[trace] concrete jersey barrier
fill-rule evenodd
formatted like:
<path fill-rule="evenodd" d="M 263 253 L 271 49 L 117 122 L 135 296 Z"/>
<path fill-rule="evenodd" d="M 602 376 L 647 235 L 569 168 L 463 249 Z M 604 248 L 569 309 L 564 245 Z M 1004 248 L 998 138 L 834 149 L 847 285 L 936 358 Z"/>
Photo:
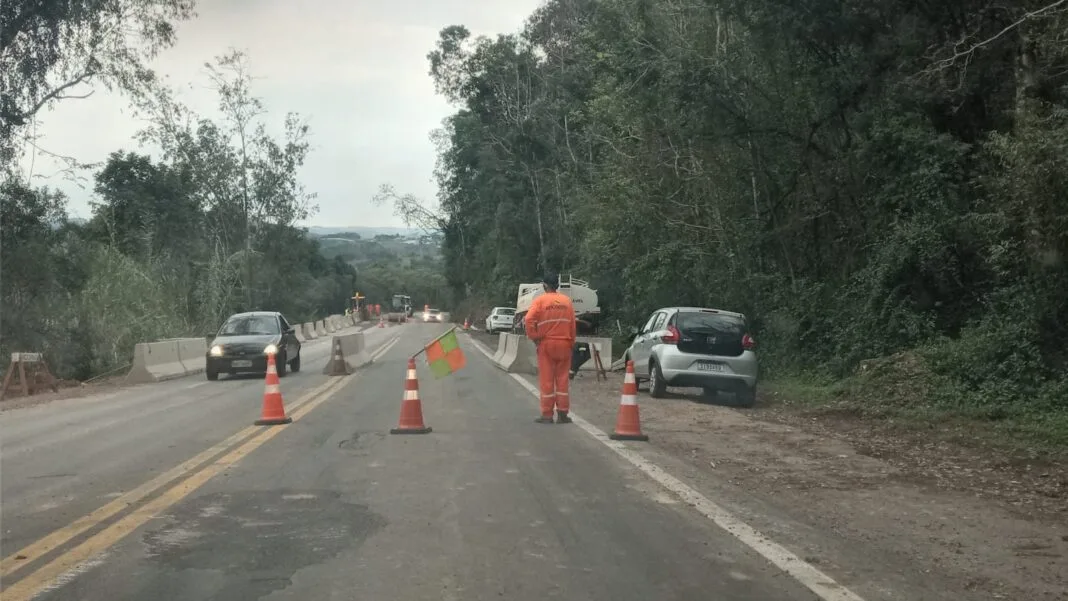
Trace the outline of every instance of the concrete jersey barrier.
<path fill-rule="evenodd" d="M 194 373 L 202 372 L 205 366 L 206 340 L 202 338 L 193 339 L 171 339 L 157 342 L 137 343 L 134 349 L 133 363 L 126 377 L 126 383 L 154 383 L 182 377 Z M 183 355 L 185 355 L 188 366 L 183 362 Z"/>
<path fill-rule="evenodd" d="M 314 323 L 309 322 L 307 323 L 303 323 L 300 327 L 306 340 L 313 340 L 318 337 L 315 328 Z"/>
<path fill-rule="evenodd" d="M 344 360 L 350 370 L 360 368 L 368 365 L 372 363 L 373 359 L 367 349 L 365 338 L 363 332 L 355 332 L 347 334 L 333 336 L 334 341 L 339 339 Z M 323 370 L 323 374 L 330 375 L 332 367 L 329 362 Z"/>
<path fill-rule="evenodd" d="M 587 342 L 593 347 L 597 347 L 603 366 L 607 372 L 612 364 L 612 338 L 591 337 L 579 336 L 576 342 Z M 596 367 L 591 348 L 591 358 L 581 366 L 579 371 L 594 371 Z"/>
<path fill-rule="evenodd" d="M 502 369 L 510 373 L 517 373 L 533 375 L 537 375 L 536 354 L 536 349 L 533 341 L 524 336 L 516 334 L 502 334 L 508 338 L 507 347 L 497 364 Z"/>
<path fill-rule="evenodd" d="M 206 367 L 207 341 L 205 338 L 184 338 L 178 340 L 179 359 L 185 369 L 186 375 L 201 373 L 205 371 Z"/>
<path fill-rule="evenodd" d="M 507 337 L 505 333 L 498 333 L 498 343 L 497 350 L 491 360 L 496 364 L 500 364 L 502 358 L 507 350 L 509 338 Z"/>
<path fill-rule="evenodd" d="M 524 336 L 519 334 L 499 333 L 498 348 L 492 359 L 497 366 L 511 373 L 537 374 L 537 362 L 536 347 L 533 342 Z M 587 337 L 578 337 L 576 342 L 586 342 L 597 349 L 600 355 L 602 363 L 606 370 L 610 368 L 612 353 L 612 342 L 611 338 Z M 591 358 L 581 366 L 580 371 L 591 371 L 597 368 L 591 352 Z"/>
<path fill-rule="evenodd" d="M 318 320 L 320 321 L 315 322 L 315 332 L 318 337 L 322 337 L 327 335 L 328 331 L 326 330 L 325 325 L 323 320 Z"/>

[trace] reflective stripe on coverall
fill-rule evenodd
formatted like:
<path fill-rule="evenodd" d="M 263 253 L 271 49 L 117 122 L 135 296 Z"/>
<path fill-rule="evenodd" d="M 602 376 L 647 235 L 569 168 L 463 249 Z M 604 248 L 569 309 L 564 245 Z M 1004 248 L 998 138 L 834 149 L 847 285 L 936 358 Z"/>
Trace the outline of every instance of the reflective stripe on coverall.
<path fill-rule="evenodd" d="M 574 309 L 570 298 L 557 292 L 546 292 L 534 299 L 524 319 L 527 336 L 537 344 L 537 355 L 540 390 L 541 414 L 546 417 L 552 417 L 554 407 L 561 412 L 568 412 L 570 407 L 569 396 L 569 374 L 573 347 L 576 339 L 576 326 Z"/>

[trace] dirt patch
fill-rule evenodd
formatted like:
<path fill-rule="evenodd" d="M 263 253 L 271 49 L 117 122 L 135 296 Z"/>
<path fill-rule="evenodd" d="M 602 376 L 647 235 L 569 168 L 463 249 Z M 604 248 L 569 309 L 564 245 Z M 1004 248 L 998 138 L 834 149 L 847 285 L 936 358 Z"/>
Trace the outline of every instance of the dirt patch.
<path fill-rule="evenodd" d="M 22 396 L 20 392 L 10 391 L 0 403 L 0 411 L 4 411 L 29 407 L 58 400 L 80 398 L 94 394 L 119 389 L 123 384 L 125 376 L 116 376 L 108 379 L 100 379 L 89 384 L 68 380 L 60 380 L 58 392 L 47 390 L 28 396 Z"/>
<path fill-rule="evenodd" d="M 947 599 L 1068 600 L 1068 468 L 1062 463 L 1013 460 L 992 452 L 965 448 L 921 432 L 900 432 L 894 424 L 878 423 L 848 416 L 814 415 L 762 399 L 754 409 L 742 410 L 701 402 L 698 391 L 674 389 L 670 399 L 651 399 L 643 388 L 640 397 L 643 430 L 652 438 L 648 452 L 677 460 L 681 476 L 698 489 L 744 513 L 754 525 L 848 584 L 860 583 L 865 599 Z M 601 383 L 585 372 L 574 380 L 572 396 L 576 412 L 608 432 L 614 426 L 622 378 L 617 372 Z M 479 339 L 493 350 L 496 342 L 484 336 Z"/>

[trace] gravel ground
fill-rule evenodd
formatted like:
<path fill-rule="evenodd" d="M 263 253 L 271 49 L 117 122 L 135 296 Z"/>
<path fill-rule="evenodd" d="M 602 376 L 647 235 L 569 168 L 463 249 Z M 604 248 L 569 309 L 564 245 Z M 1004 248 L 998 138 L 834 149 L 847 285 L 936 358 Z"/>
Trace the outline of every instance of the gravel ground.
<path fill-rule="evenodd" d="M 903 431 L 857 418 L 807 415 L 762 397 L 754 409 L 738 409 L 701 402 L 697 390 L 673 389 L 669 399 L 651 399 L 643 387 L 639 396 L 643 431 L 651 437 L 647 454 L 709 497 L 737 512 L 751 524 L 836 575 L 863 580 L 890 599 L 994 599 L 1047 601 L 1068 598 L 1068 465 L 1013 461 L 996 452 L 962 447 L 916 431 Z M 575 412 L 608 432 L 614 427 L 622 382 L 621 373 L 609 373 L 607 383 L 584 371 L 574 379 L 572 397 Z M 477 331 L 473 337 L 495 350 L 496 338 Z"/>

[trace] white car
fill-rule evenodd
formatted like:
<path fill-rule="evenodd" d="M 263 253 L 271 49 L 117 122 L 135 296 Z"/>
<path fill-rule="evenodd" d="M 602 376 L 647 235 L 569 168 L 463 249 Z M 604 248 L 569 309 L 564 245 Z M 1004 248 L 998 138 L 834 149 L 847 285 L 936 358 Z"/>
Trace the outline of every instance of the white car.
<path fill-rule="evenodd" d="M 500 331 L 508 331 L 512 330 L 516 309 L 508 307 L 495 307 L 485 321 L 485 330 L 489 333 L 494 333 Z"/>

